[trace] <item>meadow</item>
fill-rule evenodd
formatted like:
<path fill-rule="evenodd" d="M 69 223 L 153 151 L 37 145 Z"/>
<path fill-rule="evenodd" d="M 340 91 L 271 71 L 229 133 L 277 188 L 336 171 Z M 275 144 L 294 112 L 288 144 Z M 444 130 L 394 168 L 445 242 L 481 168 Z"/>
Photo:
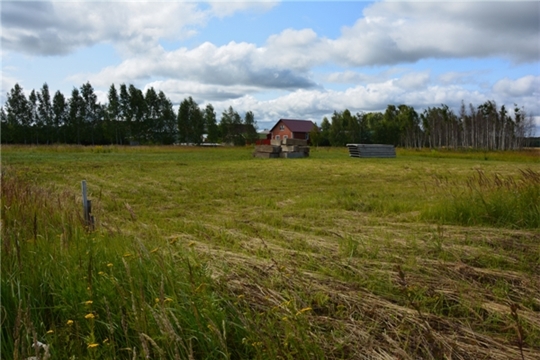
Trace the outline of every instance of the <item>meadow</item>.
<path fill-rule="evenodd" d="M 1 359 L 177 359 L 540 359 L 540 151 L 512 152 L 398 150 L 396 159 L 350 159 L 346 148 L 313 148 L 308 159 L 254 159 L 249 148 L 149 147 L 2 146 Z M 89 228 L 82 219 L 81 180 L 87 181 L 95 224 Z"/>

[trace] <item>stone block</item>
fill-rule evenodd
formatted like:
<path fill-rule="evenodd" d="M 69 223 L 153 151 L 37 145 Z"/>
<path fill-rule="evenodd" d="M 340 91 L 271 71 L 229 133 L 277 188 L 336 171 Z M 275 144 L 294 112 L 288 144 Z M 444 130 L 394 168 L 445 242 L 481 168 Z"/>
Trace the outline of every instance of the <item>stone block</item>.
<path fill-rule="evenodd" d="M 268 153 L 278 153 L 281 151 L 281 147 L 280 146 L 268 145 L 259 145 L 255 146 L 255 152 Z"/>

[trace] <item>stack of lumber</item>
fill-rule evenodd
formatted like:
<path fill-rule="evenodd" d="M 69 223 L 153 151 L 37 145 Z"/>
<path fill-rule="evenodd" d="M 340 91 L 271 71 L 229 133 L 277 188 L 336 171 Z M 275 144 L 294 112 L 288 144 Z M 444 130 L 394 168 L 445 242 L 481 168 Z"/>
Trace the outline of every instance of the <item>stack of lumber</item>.
<path fill-rule="evenodd" d="M 270 145 L 261 145 L 255 146 L 255 150 L 253 153 L 253 157 L 264 158 L 300 158 L 309 157 L 310 148 L 307 144 L 307 140 L 301 139 L 283 139 L 281 140 L 272 140 Z"/>
<path fill-rule="evenodd" d="M 371 158 L 395 158 L 396 156 L 395 148 L 393 145 L 371 144 L 348 144 L 346 145 L 348 148 L 350 157 Z"/>

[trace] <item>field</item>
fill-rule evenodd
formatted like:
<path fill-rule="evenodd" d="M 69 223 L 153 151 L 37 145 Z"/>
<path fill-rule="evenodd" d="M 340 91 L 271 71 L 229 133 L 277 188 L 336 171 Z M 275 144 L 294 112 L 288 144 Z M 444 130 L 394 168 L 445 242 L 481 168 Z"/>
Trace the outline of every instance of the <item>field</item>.
<path fill-rule="evenodd" d="M 540 354 L 540 152 L 467 152 L 398 150 L 396 159 L 350 159 L 346 149 L 313 148 L 309 159 L 254 159 L 250 148 L 2 146 L 1 359 L 27 359 L 30 355 L 46 359 L 539 359 Z M 82 220 L 80 180 L 87 180 L 95 224 L 89 229 Z"/>

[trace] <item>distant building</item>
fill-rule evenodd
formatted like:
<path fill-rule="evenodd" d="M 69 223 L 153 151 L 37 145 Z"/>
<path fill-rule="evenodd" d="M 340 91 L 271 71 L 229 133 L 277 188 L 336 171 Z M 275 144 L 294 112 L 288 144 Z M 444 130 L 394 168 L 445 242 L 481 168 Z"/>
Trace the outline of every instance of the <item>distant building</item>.
<path fill-rule="evenodd" d="M 313 129 L 315 125 L 311 120 L 302 120 L 284 119 L 280 119 L 272 128 L 270 131 L 270 137 L 272 140 L 295 139 L 304 139 L 309 140 L 309 134 Z"/>

